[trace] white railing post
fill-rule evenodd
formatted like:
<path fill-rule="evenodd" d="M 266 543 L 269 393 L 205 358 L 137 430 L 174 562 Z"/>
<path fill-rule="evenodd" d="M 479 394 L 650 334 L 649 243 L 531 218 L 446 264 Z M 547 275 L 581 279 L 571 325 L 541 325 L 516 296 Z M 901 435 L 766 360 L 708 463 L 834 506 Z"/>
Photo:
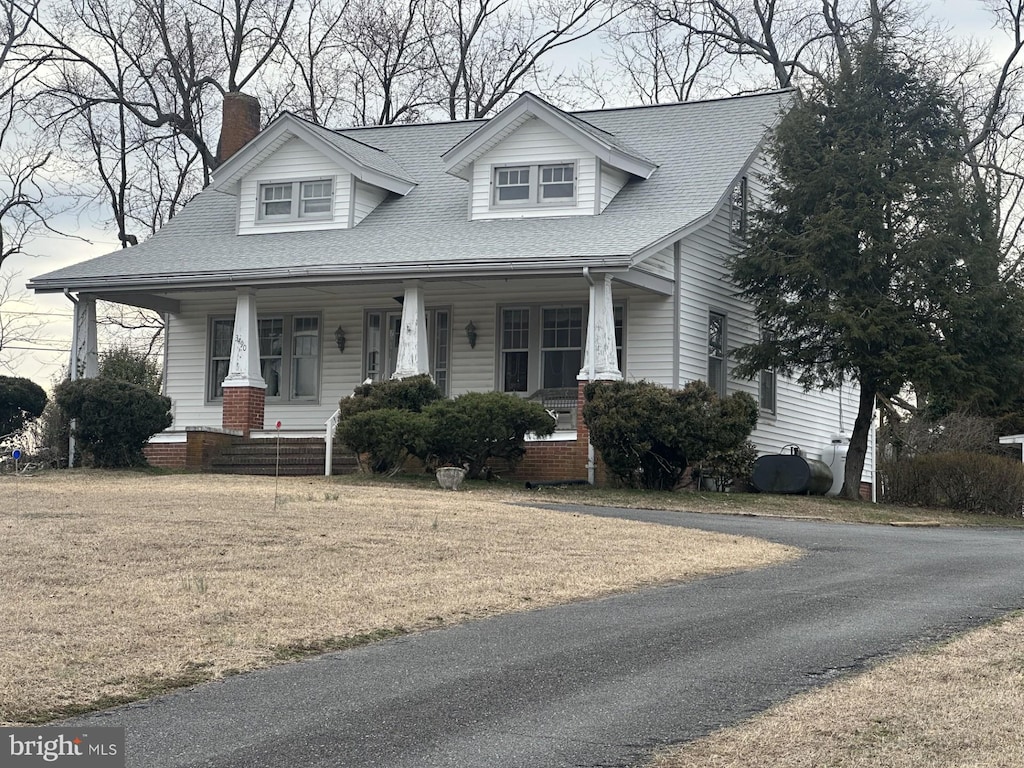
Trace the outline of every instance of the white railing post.
<path fill-rule="evenodd" d="M 333 467 L 333 450 L 334 434 L 340 419 L 340 409 L 336 409 L 329 419 L 325 423 L 325 476 L 331 476 Z"/>

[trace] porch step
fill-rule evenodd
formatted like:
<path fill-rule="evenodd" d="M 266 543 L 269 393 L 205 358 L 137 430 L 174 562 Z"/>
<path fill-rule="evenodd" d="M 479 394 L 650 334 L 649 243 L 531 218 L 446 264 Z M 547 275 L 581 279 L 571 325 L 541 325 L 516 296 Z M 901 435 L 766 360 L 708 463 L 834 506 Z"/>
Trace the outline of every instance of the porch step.
<path fill-rule="evenodd" d="M 314 438 L 290 439 L 281 439 L 279 445 L 277 439 L 234 438 L 232 443 L 211 460 L 209 471 L 213 473 L 252 475 L 311 476 L 324 474 L 325 458 L 325 445 L 323 440 Z M 336 444 L 333 451 L 332 474 L 346 474 L 355 472 L 357 468 L 355 457 L 347 453 Z"/>

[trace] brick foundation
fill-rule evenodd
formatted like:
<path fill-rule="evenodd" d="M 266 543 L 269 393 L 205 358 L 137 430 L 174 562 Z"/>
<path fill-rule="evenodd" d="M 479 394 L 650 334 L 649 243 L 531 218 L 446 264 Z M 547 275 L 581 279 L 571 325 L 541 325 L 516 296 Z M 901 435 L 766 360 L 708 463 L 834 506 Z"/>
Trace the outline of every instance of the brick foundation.
<path fill-rule="evenodd" d="M 182 469 L 186 467 L 186 443 L 150 443 L 143 447 L 143 452 L 149 464 L 154 467 L 169 469 Z"/>
<path fill-rule="evenodd" d="M 577 402 L 577 427 L 575 440 L 534 442 L 527 444 L 525 456 L 511 476 L 518 480 L 531 481 L 586 480 L 588 476 L 587 470 L 589 431 L 583 418 L 584 389 L 588 382 L 582 381 L 578 383 Z M 607 474 L 604 465 L 599 456 L 595 456 L 595 484 L 599 486 L 606 484 Z"/>
<path fill-rule="evenodd" d="M 257 387 L 232 387 L 224 386 L 223 391 L 222 416 L 222 425 L 225 430 L 237 430 L 247 438 L 252 430 L 260 430 L 264 429 L 265 407 L 265 390 Z"/>

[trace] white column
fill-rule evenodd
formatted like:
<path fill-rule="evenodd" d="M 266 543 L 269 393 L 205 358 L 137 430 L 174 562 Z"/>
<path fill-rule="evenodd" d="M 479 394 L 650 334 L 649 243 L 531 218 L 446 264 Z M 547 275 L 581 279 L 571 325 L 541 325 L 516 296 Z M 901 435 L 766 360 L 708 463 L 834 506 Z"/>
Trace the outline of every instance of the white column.
<path fill-rule="evenodd" d="M 98 354 L 96 300 L 94 296 L 86 294 L 80 294 L 75 306 L 74 352 L 72 358 L 73 368 L 71 374 L 72 378 L 95 378 L 98 374 Z"/>
<path fill-rule="evenodd" d="M 422 286 L 417 282 L 403 282 L 404 296 L 396 368 L 392 378 L 401 379 L 421 374 L 429 374 L 428 349 L 425 306 Z"/>
<path fill-rule="evenodd" d="M 611 285 L 612 279 L 610 274 L 594 275 L 590 285 L 588 324 L 583 366 L 578 376 L 578 380 L 595 381 L 618 381 L 623 378 L 617 362 L 615 336 L 614 311 Z"/>
<path fill-rule="evenodd" d="M 265 389 L 266 385 L 260 370 L 259 344 L 255 290 L 248 288 L 239 289 L 237 291 L 235 318 L 229 370 L 223 383 L 223 387 L 253 387 Z"/>

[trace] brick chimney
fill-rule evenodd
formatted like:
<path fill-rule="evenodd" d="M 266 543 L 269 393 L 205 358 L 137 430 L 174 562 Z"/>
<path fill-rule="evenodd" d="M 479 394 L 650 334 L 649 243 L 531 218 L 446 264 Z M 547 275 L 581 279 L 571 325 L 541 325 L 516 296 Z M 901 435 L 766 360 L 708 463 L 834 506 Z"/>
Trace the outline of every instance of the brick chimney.
<path fill-rule="evenodd" d="M 222 126 L 217 155 L 218 164 L 224 162 L 249 141 L 256 136 L 260 129 L 260 104 L 256 98 L 240 92 L 224 93 L 222 112 Z"/>

